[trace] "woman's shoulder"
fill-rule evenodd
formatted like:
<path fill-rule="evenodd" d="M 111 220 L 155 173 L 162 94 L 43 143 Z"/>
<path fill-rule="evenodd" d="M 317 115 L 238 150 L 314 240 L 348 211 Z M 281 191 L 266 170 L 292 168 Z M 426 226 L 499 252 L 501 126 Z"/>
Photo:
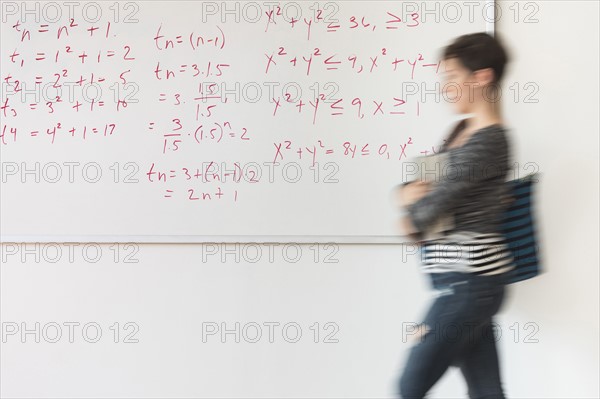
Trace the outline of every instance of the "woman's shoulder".
<path fill-rule="evenodd" d="M 479 129 L 470 135 L 465 144 L 457 147 L 447 148 L 463 130 L 466 129 L 466 123 L 467 119 L 462 119 L 454 125 L 454 127 L 443 141 L 440 152 L 444 152 L 452 150 L 459 150 L 467 144 L 475 143 L 475 144 L 480 145 L 483 143 L 498 142 L 508 142 L 508 134 L 509 128 L 503 123 L 495 123 Z"/>
<path fill-rule="evenodd" d="M 482 128 L 476 131 L 473 136 L 478 138 L 497 139 L 501 138 L 506 137 L 507 133 L 508 133 L 509 129 L 506 125 L 500 123 L 496 123 Z"/>
<path fill-rule="evenodd" d="M 508 135 L 508 129 L 504 126 L 489 126 L 479 130 L 470 137 L 465 144 L 460 147 L 450 149 L 448 152 L 448 158 L 447 162 L 452 165 L 459 165 L 488 173 L 492 170 L 504 171 L 510 168 L 511 151 L 511 147 Z"/>
<path fill-rule="evenodd" d="M 508 151 L 510 143 L 509 142 L 509 130 L 506 126 L 499 124 L 495 124 L 480 129 L 471 135 L 463 146 L 451 149 L 459 153 L 465 153 L 496 154 L 500 155 L 503 153 Z"/>

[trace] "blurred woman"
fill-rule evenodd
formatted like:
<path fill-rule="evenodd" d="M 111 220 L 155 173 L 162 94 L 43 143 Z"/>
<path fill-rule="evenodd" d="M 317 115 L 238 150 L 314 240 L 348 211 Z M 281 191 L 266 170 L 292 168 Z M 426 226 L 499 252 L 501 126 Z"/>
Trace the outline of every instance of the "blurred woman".
<path fill-rule="evenodd" d="M 412 347 L 399 382 L 399 394 L 404 398 L 423 398 L 452 364 L 459 367 L 467 383 L 469 398 L 504 398 L 493 321 L 503 302 L 505 294 L 505 273 L 515 267 L 500 227 L 502 216 L 505 209 L 506 179 L 509 170 L 510 144 L 505 125 L 499 111 L 500 85 L 508 59 L 507 53 L 498 39 L 486 33 L 462 35 L 444 49 L 442 60 L 444 73 L 444 95 L 458 114 L 472 114 L 469 118 L 461 120 L 442 145 L 440 151 L 446 153 L 450 168 L 435 182 L 414 181 L 402 184 L 399 197 L 408 214 L 401 221 L 407 234 L 419 241 L 422 267 L 438 294 L 428 310 L 414 337 L 416 342 Z M 453 226 L 444 231 L 441 238 L 423 240 L 425 234 L 443 215 L 453 215 Z"/>

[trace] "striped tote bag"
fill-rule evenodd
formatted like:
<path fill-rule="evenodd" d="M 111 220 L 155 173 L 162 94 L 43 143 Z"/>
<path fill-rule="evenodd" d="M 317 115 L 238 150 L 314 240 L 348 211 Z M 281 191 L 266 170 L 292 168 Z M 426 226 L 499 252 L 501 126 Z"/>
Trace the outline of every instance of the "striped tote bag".
<path fill-rule="evenodd" d="M 536 172 L 521 178 L 507 181 L 509 188 L 508 193 L 513 199 L 506 209 L 502 223 L 502 231 L 506 238 L 508 246 L 512 253 L 516 267 L 508 272 L 506 284 L 510 284 L 532 278 L 541 273 L 540 257 L 533 212 L 535 204 L 533 194 L 533 190 L 539 180 L 540 173 Z"/>

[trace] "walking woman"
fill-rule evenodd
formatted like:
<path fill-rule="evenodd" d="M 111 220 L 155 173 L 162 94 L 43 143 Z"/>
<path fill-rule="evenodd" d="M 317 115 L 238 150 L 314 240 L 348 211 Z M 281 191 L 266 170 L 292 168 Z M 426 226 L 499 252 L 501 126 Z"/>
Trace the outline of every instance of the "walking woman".
<path fill-rule="evenodd" d="M 420 324 L 398 385 L 401 398 L 423 398 L 451 365 L 459 367 L 466 381 L 469 398 L 504 398 L 496 343 L 497 337 L 493 327 L 495 315 L 501 307 L 505 292 L 505 273 L 515 267 L 500 227 L 502 214 L 506 206 L 505 182 L 509 171 L 510 143 L 499 109 L 500 92 L 499 87 L 508 59 L 507 53 L 498 39 L 486 33 L 462 35 L 444 49 L 442 60 L 444 67 L 444 94 L 458 114 L 472 114 L 459 123 L 441 146 L 440 153 L 446 153 L 449 166 L 437 181 L 429 182 L 416 181 L 403 184 L 399 192 L 401 202 L 407 212 L 401 223 L 407 233 L 419 242 L 422 268 L 438 293 Z M 441 238 L 421 239 L 439 218 L 447 215 L 453 215 L 453 227 L 443 231 Z"/>

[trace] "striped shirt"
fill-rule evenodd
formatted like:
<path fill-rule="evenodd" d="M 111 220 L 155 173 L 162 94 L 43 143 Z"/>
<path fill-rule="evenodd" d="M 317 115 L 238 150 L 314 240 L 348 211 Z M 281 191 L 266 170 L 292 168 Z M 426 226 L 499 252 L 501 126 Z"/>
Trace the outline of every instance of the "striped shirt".
<path fill-rule="evenodd" d="M 443 232 L 442 236 L 432 239 L 420 240 L 423 271 L 427 273 L 454 272 L 467 272 L 485 275 L 502 273 L 515 268 L 514 263 L 501 230 L 501 222 L 508 203 L 504 201 L 508 193 L 505 182 L 510 168 L 509 161 L 510 144 L 506 130 L 501 124 L 494 124 L 475 131 L 463 146 L 447 149 L 448 144 L 452 141 L 465 125 L 464 119 L 452 133 L 439 152 L 447 152 L 448 173 L 442 173 L 434 183 L 430 192 L 407 208 L 412 222 L 419 232 L 426 232 L 442 218 L 452 215 L 453 226 Z"/>
<path fill-rule="evenodd" d="M 422 243 L 421 252 L 422 271 L 426 273 L 457 272 L 472 273 L 480 275 L 490 275 L 504 273 L 515 268 L 513 257 L 507 246 L 505 238 L 502 234 L 488 233 L 481 234 L 470 232 L 457 232 L 441 239 L 429 240 Z"/>

